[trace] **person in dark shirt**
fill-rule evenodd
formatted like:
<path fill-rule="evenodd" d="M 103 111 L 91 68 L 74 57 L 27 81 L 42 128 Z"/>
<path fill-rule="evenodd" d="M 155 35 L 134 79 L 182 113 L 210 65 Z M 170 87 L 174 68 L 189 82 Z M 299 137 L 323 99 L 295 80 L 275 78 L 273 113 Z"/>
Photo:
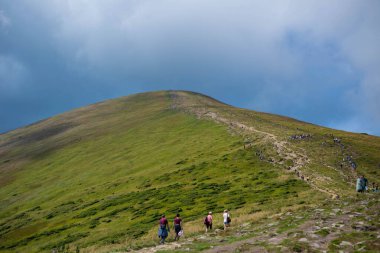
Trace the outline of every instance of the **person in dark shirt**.
<path fill-rule="evenodd" d="M 182 219 L 181 219 L 179 214 L 177 214 L 173 221 L 175 233 L 176 234 L 175 239 L 175 240 L 179 240 L 180 236 L 179 234 L 182 229 Z"/>
<path fill-rule="evenodd" d="M 366 192 L 368 191 L 368 179 L 364 177 L 366 176 L 363 175 L 363 184 L 364 188 L 363 191 Z"/>
<path fill-rule="evenodd" d="M 161 219 L 159 221 L 159 226 L 158 235 L 160 239 L 161 237 L 160 243 L 163 244 L 165 243 L 165 239 L 167 238 L 168 234 L 169 231 L 170 233 L 169 225 L 167 220 L 165 216 L 166 215 L 162 215 Z"/>

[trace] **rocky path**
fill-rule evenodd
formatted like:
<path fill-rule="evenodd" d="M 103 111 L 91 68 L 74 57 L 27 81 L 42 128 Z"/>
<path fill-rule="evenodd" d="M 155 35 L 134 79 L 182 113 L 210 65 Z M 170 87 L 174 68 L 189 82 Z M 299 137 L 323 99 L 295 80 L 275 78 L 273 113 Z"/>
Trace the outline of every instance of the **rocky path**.
<path fill-rule="evenodd" d="M 329 195 L 334 199 L 339 197 L 337 193 L 329 189 L 319 187 L 307 174 L 302 168 L 308 164 L 310 160 L 306 153 L 300 149 L 291 148 L 289 142 L 281 140 L 275 135 L 268 132 L 259 130 L 252 126 L 250 126 L 238 121 L 232 116 L 229 118 L 224 117 L 219 113 L 210 109 L 213 107 L 207 105 L 200 107 L 191 106 L 186 100 L 186 99 L 174 93 L 170 94 L 172 102 L 171 108 L 180 109 L 184 110 L 195 115 L 199 118 L 210 119 L 216 122 L 223 124 L 236 131 L 254 134 L 257 135 L 262 136 L 262 141 L 271 144 L 276 152 L 282 159 L 279 160 L 271 159 L 273 163 L 283 165 L 283 161 L 289 160 L 293 160 L 293 165 L 288 167 L 287 169 L 294 172 L 298 177 L 308 183 L 312 188 Z"/>
<path fill-rule="evenodd" d="M 196 252 L 200 251 L 212 253 L 233 252 L 344 252 L 380 252 L 380 205 L 379 196 L 375 194 L 360 195 L 358 199 L 323 203 L 319 208 L 276 214 L 261 221 L 256 224 L 246 223 L 231 227 L 229 231 L 216 230 L 208 234 L 202 234 L 189 238 L 182 238 L 180 242 L 173 242 L 155 247 L 142 249 L 136 252 L 142 253 L 165 252 Z"/>
<path fill-rule="evenodd" d="M 257 236 L 223 246 L 218 246 L 208 250 L 205 252 L 270 252 L 274 251 L 287 252 L 300 252 L 304 251 L 315 252 L 339 251 L 346 252 L 375 252 L 380 249 L 379 205 L 378 196 L 376 200 L 372 200 L 370 208 L 368 206 L 370 201 L 366 200 L 357 202 L 353 205 L 349 202 L 345 202 L 337 203 L 335 208 L 330 205 L 323 208 L 319 208 L 302 213 L 293 213 L 279 214 L 275 222 L 264 225 L 259 229 L 263 231 Z M 300 224 L 294 228 L 278 233 L 278 226 L 281 225 L 281 221 L 290 221 Z M 363 211 L 358 213 L 358 209 Z"/>
<path fill-rule="evenodd" d="M 160 251 L 173 251 L 180 248 L 184 245 L 184 243 L 174 242 L 170 242 L 172 243 L 167 243 L 162 245 L 158 245 L 154 247 L 144 248 L 137 251 L 133 251 L 133 252 L 140 253 L 154 253 Z"/>
<path fill-rule="evenodd" d="M 232 128 L 238 129 L 238 130 L 256 134 L 259 134 L 263 136 L 263 141 L 271 143 L 277 154 L 284 160 L 293 160 L 293 165 L 288 167 L 288 170 L 295 172 L 298 177 L 306 182 L 313 188 L 321 192 L 325 193 L 329 195 L 333 198 L 337 198 L 339 197 L 337 193 L 331 190 L 319 187 L 316 183 L 312 181 L 305 171 L 301 169 L 311 161 L 306 154 L 301 150 L 296 150 L 292 149 L 287 141 L 283 141 L 278 139 L 278 137 L 268 132 L 262 131 L 255 128 L 233 120 L 234 119 L 228 119 L 221 116 L 214 112 L 208 111 L 204 113 L 200 112 L 195 112 L 198 116 L 211 119 L 217 122 L 225 124 Z M 283 165 L 283 161 L 277 161 L 273 159 L 273 162 L 278 164 Z"/>

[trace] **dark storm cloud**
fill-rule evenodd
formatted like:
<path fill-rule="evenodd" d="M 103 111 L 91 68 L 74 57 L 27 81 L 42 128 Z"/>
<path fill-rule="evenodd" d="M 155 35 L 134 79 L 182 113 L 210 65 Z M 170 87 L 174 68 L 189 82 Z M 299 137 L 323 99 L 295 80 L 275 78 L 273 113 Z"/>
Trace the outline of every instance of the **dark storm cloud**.
<path fill-rule="evenodd" d="M 186 89 L 206 93 L 233 105 L 291 116 L 311 122 L 347 130 L 380 134 L 380 102 L 377 98 L 380 94 L 380 43 L 379 20 L 380 5 L 377 1 L 276 1 L 85 1 L 0 1 L 0 116 L 3 120 L 0 126 L 1 132 L 59 112 L 100 100 L 141 91 L 161 89 Z"/>

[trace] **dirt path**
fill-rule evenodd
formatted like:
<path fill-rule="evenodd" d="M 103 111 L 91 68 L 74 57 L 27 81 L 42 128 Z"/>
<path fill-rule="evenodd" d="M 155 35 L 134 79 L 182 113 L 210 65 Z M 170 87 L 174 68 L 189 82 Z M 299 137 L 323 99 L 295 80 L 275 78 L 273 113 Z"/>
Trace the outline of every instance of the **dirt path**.
<path fill-rule="evenodd" d="M 210 119 L 214 121 L 228 126 L 236 131 L 243 131 L 246 133 L 257 134 L 263 137 L 262 141 L 272 144 L 275 151 L 282 159 L 279 161 L 273 160 L 273 162 L 278 164 L 283 165 L 283 161 L 292 160 L 294 164 L 286 168 L 290 171 L 293 171 L 299 178 L 309 184 L 312 188 L 329 195 L 333 198 L 337 198 L 339 197 L 334 191 L 319 187 L 307 174 L 302 168 L 311 162 L 305 151 L 298 149 L 292 149 L 287 141 L 279 140 L 278 137 L 268 132 L 262 131 L 257 129 L 252 126 L 249 126 L 238 121 L 231 116 L 230 118 L 223 117 L 220 113 L 216 112 L 212 105 L 203 103 L 203 107 L 194 106 L 186 100 L 186 98 L 174 93 L 170 93 L 170 97 L 172 101 L 171 108 L 174 109 L 180 109 L 195 115 L 199 118 Z"/>
<path fill-rule="evenodd" d="M 377 252 L 380 248 L 380 227 L 379 223 L 380 203 L 378 195 L 371 195 L 367 194 L 359 196 L 359 200 L 352 199 L 350 200 L 321 203 L 321 207 L 276 214 L 255 224 L 247 223 L 237 225 L 226 232 L 220 230 L 216 230 L 208 234 L 200 234 L 190 238 L 181 238 L 181 242 L 173 242 L 166 244 L 134 251 L 140 253 L 151 253 L 164 250 L 168 251 L 177 250 L 182 252 L 203 251 L 195 246 L 200 244 L 207 245 L 204 251 L 210 253 L 235 252 L 324 252 L 329 251 L 340 252 Z M 248 239 L 241 239 L 242 235 Z"/>
<path fill-rule="evenodd" d="M 174 250 L 181 247 L 183 244 L 184 243 L 170 242 L 172 243 L 167 243 L 162 245 L 158 245 L 154 247 L 146 248 L 141 249 L 137 251 L 133 251 L 133 252 L 140 253 L 154 253 L 158 251 L 167 251 Z"/>
<path fill-rule="evenodd" d="M 216 230 L 208 234 L 201 234 L 188 238 L 183 238 L 178 242 L 170 242 L 166 244 L 142 249 L 133 252 L 144 253 L 152 253 L 160 251 L 203 251 L 211 253 L 228 252 L 324 252 L 328 251 L 345 252 L 363 252 L 370 251 L 376 252 L 380 247 L 380 206 L 379 195 L 363 194 L 351 199 L 334 201 L 328 200 L 324 203 L 319 203 L 319 208 L 304 209 L 293 212 L 280 213 L 260 220 L 257 224 L 247 223 L 235 225 L 227 232 Z M 262 131 L 231 118 L 223 117 L 221 113 L 214 111 L 206 105 L 202 107 L 193 107 L 181 101 L 176 93 L 172 97 L 173 103 L 171 108 L 184 110 L 195 115 L 200 118 L 209 119 L 228 126 L 238 131 L 243 131 L 247 133 L 253 133 L 262 137 L 262 141 L 271 143 L 281 158 L 294 160 L 294 165 L 289 169 L 301 173 L 302 168 L 307 165 L 310 161 L 306 154 L 301 150 L 291 148 L 289 143 L 278 139 L 278 137 L 268 132 Z M 305 181 L 319 191 L 332 195 L 336 193 L 321 189 L 310 180 Z"/>
<path fill-rule="evenodd" d="M 365 213 L 356 211 L 359 207 L 368 205 L 369 201 L 361 201 L 351 205 L 347 202 L 342 202 L 334 209 L 332 205 L 326 208 L 317 208 L 306 214 L 310 216 L 302 222 L 296 228 L 285 231 L 281 233 L 276 232 L 276 223 L 267 224 L 259 228 L 264 231 L 262 235 L 254 236 L 251 238 L 226 245 L 221 245 L 205 251 L 209 253 L 228 252 L 261 252 L 274 251 L 289 252 L 298 251 L 324 252 L 329 250 L 333 247 L 342 249 L 342 252 L 357 252 L 366 251 L 366 247 L 380 248 L 380 231 L 378 222 L 379 218 L 378 216 L 379 200 L 370 208 L 366 208 Z M 354 234 L 360 232 L 372 233 L 371 236 L 360 238 L 351 238 L 346 240 L 340 236 Z M 293 216 L 295 220 L 304 218 L 305 213 L 288 213 L 279 215 L 279 219 L 287 219 L 287 216 Z M 368 225 L 375 220 L 378 225 Z M 374 241 L 371 243 L 365 243 L 368 239 Z M 371 237 L 378 239 L 370 239 Z M 266 246 L 264 249 L 262 245 Z"/>

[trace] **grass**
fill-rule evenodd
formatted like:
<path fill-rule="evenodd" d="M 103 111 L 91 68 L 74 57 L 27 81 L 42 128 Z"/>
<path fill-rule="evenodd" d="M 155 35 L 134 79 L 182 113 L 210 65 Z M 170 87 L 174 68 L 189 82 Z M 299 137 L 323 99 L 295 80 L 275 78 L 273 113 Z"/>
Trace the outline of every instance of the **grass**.
<path fill-rule="evenodd" d="M 309 141 L 289 142 L 295 150 L 304 150 L 312 161 L 303 169 L 321 186 L 337 190 L 343 194 L 350 194 L 350 188 L 340 172 L 320 164 L 325 164 L 336 167 L 341 156 L 340 148 L 331 143 L 330 133 L 339 136 L 346 145 L 347 151 L 354 155 L 359 165 L 358 171 L 365 172 L 368 178 L 375 181 L 377 173 L 372 167 L 380 163 L 376 150 L 380 147 L 379 138 L 365 135 L 357 135 L 323 128 L 278 116 L 233 108 L 197 94 L 180 92 L 157 92 L 136 95 L 95 104 L 53 117 L 33 125 L 0 135 L 0 207 L 0 250 L 6 252 L 20 251 L 37 252 L 49 252 L 54 248 L 68 247 L 74 252 L 80 247 L 81 252 L 102 251 L 121 248 L 130 249 L 153 245 L 157 242 L 156 222 L 164 212 L 171 220 L 178 211 L 183 217 L 187 235 L 191 236 L 203 231 L 203 216 L 213 210 L 217 224 L 221 223 L 221 212 L 225 209 L 231 209 L 235 224 L 261 219 L 270 213 L 282 212 L 284 208 L 308 206 L 326 197 L 317 193 L 306 183 L 284 169 L 294 163 L 290 158 L 282 164 L 268 162 L 268 158 L 279 159 L 270 141 L 264 139 L 262 134 L 245 132 L 211 120 L 198 118 L 188 110 L 173 107 L 173 94 L 179 97 L 182 104 L 188 108 L 201 107 L 275 135 L 280 140 L 287 140 L 290 135 L 300 131 L 313 134 Z M 266 159 L 259 159 L 258 151 L 262 152 Z M 317 180 L 320 175 L 333 180 Z M 252 143 L 250 148 L 244 149 L 243 144 Z M 327 148 L 320 145 L 324 141 L 329 143 Z"/>

